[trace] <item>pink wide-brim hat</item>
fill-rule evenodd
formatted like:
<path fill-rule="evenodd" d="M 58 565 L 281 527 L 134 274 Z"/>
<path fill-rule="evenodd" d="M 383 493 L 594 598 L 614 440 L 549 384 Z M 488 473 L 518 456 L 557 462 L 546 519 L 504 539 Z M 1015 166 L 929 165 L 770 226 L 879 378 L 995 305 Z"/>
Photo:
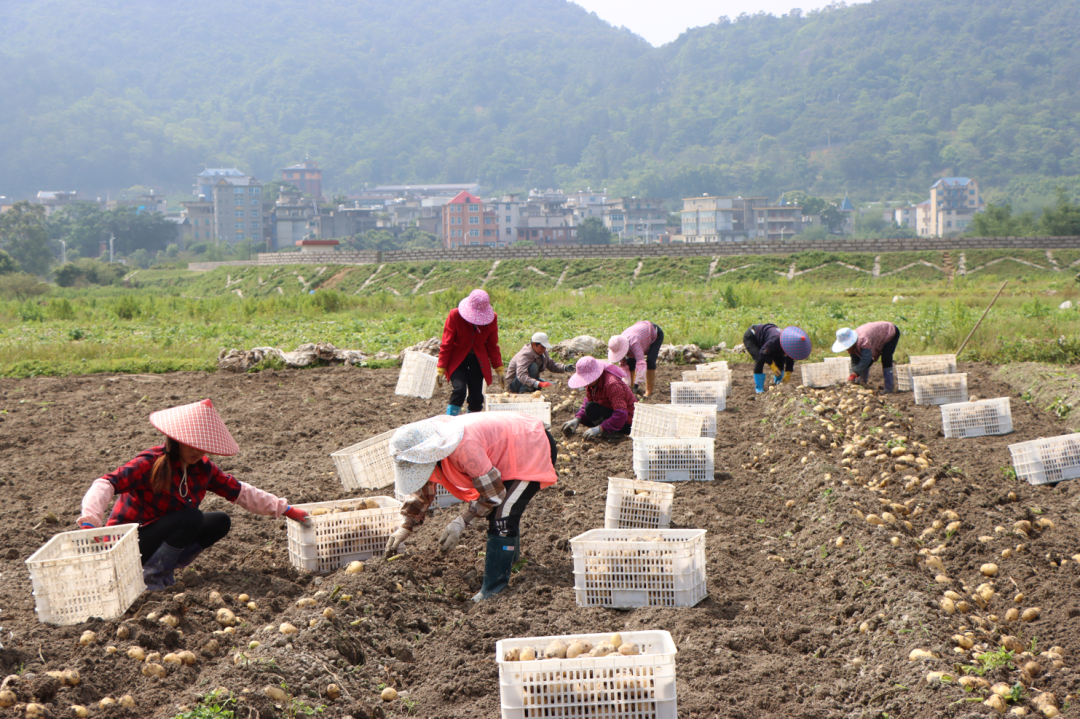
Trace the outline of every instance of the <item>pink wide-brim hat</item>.
<path fill-rule="evenodd" d="M 239 453 L 239 448 L 209 398 L 193 403 L 155 412 L 149 416 L 150 423 L 165 435 L 176 441 L 213 455 L 230 456 Z"/>
<path fill-rule="evenodd" d="M 619 363 L 625 358 L 629 350 L 629 339 L 620 334 L 611 336 L 608 341 L 608 361 L 612 363 Z"/>
<path fill-rule="evenodd" d="M 622 378 L 626 377 L 626 373 L 619 367 L 590 356 L 582 356 L 575 364 L 575 373 L 568 381 L 568 385 L 572 388 L 580 388 L 585 387 L 593 383 L 606 371 Z"/>
<path fill-rule="evenodd" d="M 458 306 L 459 314 L 470 323 L 481 326 L 489 324 L 495 319 L 495 313 L 490 304 L 489 295 L 484 290 L 476 289 L 460 302 Z"/>

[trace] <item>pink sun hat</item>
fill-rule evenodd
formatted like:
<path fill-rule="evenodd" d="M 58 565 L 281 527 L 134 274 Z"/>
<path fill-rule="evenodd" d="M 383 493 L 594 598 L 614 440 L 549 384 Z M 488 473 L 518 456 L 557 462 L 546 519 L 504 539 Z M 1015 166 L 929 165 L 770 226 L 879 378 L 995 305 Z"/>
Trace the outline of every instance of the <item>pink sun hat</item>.
<path fill-rule="evenodd" d="M 629 342 L 628 338 L 621 334 L 611 336 L 608 341 L 608 361 L 612 363 L 617 363 L 622 361 L 626 356 L 629 350 Z"/>
<path fill-rule="evenodd" d="M 481 326 L 490 324 L 495 318 L 495 311 L 491 308 L 489 295 L 484 290 L 476 289 L 460 302 L 458 306 L 459 314 L 467 321 L 475 325 Z"/>
<path fill-rule="evenodd" d="M 197 402 L 155 412 L 149 416 L 150 423 L 157 429 L 172 439 L 210 454 L 225 456 L 231 456 L 239 453 L 239 447 L 229 432 L 220 416 L 208 398 Z"/>
<path fill-rule="evenodd" d="M 628 375 L 619 367 L 590 356 L 583 356 L 576 362 L 575 373 L 568 381 L 568 385 L 572 388 L 580 388 L 588 386 L 597 380 L 605 371 L 624 379 Z"/>

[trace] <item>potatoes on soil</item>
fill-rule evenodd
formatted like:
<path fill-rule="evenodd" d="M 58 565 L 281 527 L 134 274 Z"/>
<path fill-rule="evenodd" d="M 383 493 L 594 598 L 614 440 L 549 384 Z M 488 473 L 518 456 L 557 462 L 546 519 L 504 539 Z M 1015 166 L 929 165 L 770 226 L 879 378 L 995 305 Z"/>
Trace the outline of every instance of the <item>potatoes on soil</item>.
<path fill-rule="evenodd" d="M 122 707 L 129 708 L 135 708 L 135 702 L 134 698 L 130 695 L 125 695 L 118 700 L 118 704 Z"/>
<path fill-rule="evenodd" d="M 0 708 L 7 708 L 13 706 L 17 700 L 15 693 L 9 690 L 0 691 Z"/>
<path fill-rule="evenodd" d="M 89 716 L 89 712 L 85 706 L 79 705 L 73 705 L 70 707 L 73 718 L 74 717 L 77 719 L 84 719 Z"/>
<path fill-rule="evenodd" d="M 326 695 L 329 699 L 334 700 L 338 699 L 341 695 L 341 688 L 336 684 L 332 683 L 326 686 Z"/>
<path fill-rule="evenodd" d="M 235 614 L 227 608 L 222 607 L 216 612 L 216 620 L 222 627 L 233 627 L 237 622 Z"/>
<path fill-rule="evenodd" d="M 382 690 L 381 695 L 381 700 L 388 702 L 396 700 L 398 697 L 398 692 L 392 687 L 387 687 Z"/>
<path fill-rule="evenodd" d="M 79 641 L 79 645 L 85 647 L 96 642 L 97 636 L 95 632 L 88 630 L 81 635 Z"/>
<path fill-rule="evenodd" d="M 141 647 L 133 646 L 128 649 L 126 653 L 128 657 L 137 661 L 141 662 L 145 660 L 145 651 Z"/>
<path fill-rule="evenodd" d="M 345 570 L 346 574 L 354 574 L 363 572 L 364 568 L 363 562 L 359 561 L 351 561 Z"/>
<path fill-rule="evenodd" d="M 276 702 L 283 703 L 287 701 L 288 697 L 287 693 L 279 687 L 267 685 L 263 690 L 266 695 Z"/>
<path fill-rule="evenodd" d="M 286 622 L 281 624 L 279 628 L 280 633 L 287 635 L 294 635 L 299 631 L 295 625 Z"/>
<path fill-rule="evenodd" d="M 151 663 L 146 663 L 142 669 L 142 673 L 146 676 L 159 678 L 157 679 L 162 679 L 166 677 L 166 670 L 161 664 Z"/>
<path fill-rule="evenodd" d="M 104 697 L 98 703 L 100 708 L 106 708 L 112 706 L 116 704 L 116 700 L 110 697 Z"/>

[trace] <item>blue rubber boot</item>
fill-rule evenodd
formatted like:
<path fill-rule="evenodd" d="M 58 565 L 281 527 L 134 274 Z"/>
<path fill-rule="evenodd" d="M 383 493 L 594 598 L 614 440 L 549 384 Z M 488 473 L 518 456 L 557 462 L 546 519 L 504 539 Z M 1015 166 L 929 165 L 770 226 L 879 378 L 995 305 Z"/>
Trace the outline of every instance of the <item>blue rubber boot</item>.
<path fill-rule="evenodd" d="M 895 393 L 895 376 L 893 367 L 883 368 L 884 384 L 884 393 Z"/>
<path fill-rule="evenodd" d="M 447 405 L 446 415 L 453 416 L 457 416 L 460 414 L 462 407 L 453 405 Z"/>
<path fill-rule="evenodd" d="M 754 378 L 755 390 L 756 393 L 761 393 L 765 392 L 765 374 L 754 374 Z"/>
<path fill-rule="evenodd" d="M 182 550 L 171 546 L 165 543 L 161 545 L 143 566 L 143 576 L 147 591 L 160 591 L 176 583 L 173 574 Z"/>
<path fill-rule="evenodd" d="M 472 597 L 473 602 L 479 602 L 503 591 L 509 584 L 512 567 L 519 554 L 519 537 L 508 538 L 495 535 L 488 535 L 486 548 L 484 576 L 481 591 Z"/>

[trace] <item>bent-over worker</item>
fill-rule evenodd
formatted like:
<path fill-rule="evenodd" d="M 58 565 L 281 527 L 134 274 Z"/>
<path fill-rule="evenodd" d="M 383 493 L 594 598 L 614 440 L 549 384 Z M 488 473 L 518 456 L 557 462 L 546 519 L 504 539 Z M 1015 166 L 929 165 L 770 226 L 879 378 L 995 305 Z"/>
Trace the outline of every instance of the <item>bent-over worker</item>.
<path fill-rule="evenodd" d="M 774 385 L 789 382 L 794 371 L 794 362 L 806 359 L 811 353 L 811 342 L 806 333 L 798 327 L 790 326 L 781 331 L 775 324 L 767 323 L 750 326 L 743 337 L 743 345 L 755 362 L 753 372 L 756 393 L 765 392 L 765 382 L 764 367 L 768 364 L 774 374 Z"/>
<path fill-rule="evenodd" d="M 866 385 L 869 381 L 869 372 L 873 363 L 880 357 L 882 366 L 885 393 L 895 392 L 894 356 L 901 332 L 895 324 L 885 321 L 878 321 L 862 325 L 854 329 L 841 327 L 836 334 L 836 340 L 831 350 L 836 353 L 847 351 L 851 357 L 851 373 L 848 378 L 849 382 Z"/>
<path fill-rule="evenodd" d="M 608 338 L 608 362 L 621 366 L 629 375 L 629 384 L 633 388 L 638 380 L 644 363 L 646 386 L 644 397 L 651 397 L 654 389 L 658 355 L 664 339 L 663 329 L 649 321 L 639 321 L 621 333 Z"/>
<path fill-rule="evenodd" d="M 624 380 L 626 374 L 621 368 L 590 356 L 584 356 L 577 361 L 575 374 L 567 382 L 571 388 L 586 388 L 585 398 L 575 418 L 563 424 L 562 429 L 565 435 L 571 436 L 581 424 L 589 428 L 582 434 L 586 438 L 594 438 L 599 436 L 614 437 L 631 434 L 636 397 Z"/>
<path fill-rule="evenodd" d="M 515 354 L 507 367 L 505 378 L 508 392 L 522 394 L 550 387 L 552 383 L 540 380 L 540 373 L 545 370 L 558 373 L 565 373 L 571 369 L 571 365 L 562 364 L 554 361 L 547 352 L 552 346 L 546 333 L 538 332 L 532 336 L 531 341 Z"/>
<path fill-rule="evenodd" d="M 441 551 L 446 554 L 455 548 L 467 526 L 476 518 L 486 518 L 488 523 L 484 574 L 481 590 L 471 598 L 477 602 L 500 592 L 508 586 L 512 567 L 520 555 L 520 518 L 536 491 L 556 483 L 557 445 L 539 418 L 522 414 L 498 412 L 461 415 L 457 417 L 438 417 L 409 424 L 397 429 L 390 442 L 390 451 L 394 459 L 396 491 L 409 496 L 401 511 L 404 518 L 400 527 L 391 534 L 385 549 L 386 558 L 392 557 L 416 527 L 423 523 L 428 508 L 436 497 L 436 485 L 442 485 L 451 495 L 469 503 L 465 511 L 447 525 L 440 536 Z"/>
<path fill-rule="evenodd" d="M 446 376 L 450 379 L 452 390 L 446 414 L 458 416 L 467 399 L 469 412 L 481 412 L 484 406 L 483 383 L 491 385 L 493 372 L 501 385 L 505 386 L 502 357 L 498 342 L 498 327 L 497 316 L 490 304 L 490 298 L 484 290 L 476 289 L 449 312 L 444 325 L 437 365 L 437 382 L 441 387 Z"/>
<path fill-rule="evenodd" d="M 120 468 L 94 481 L 82 500 L 82 511 L 77 523 L 83 528 L 100 528 L 106 510 L 116 494 L 122 495 L 113 507 L 106 526 L 137 523 L 144 581 L 149 591 L 158 591 L 175 584 L 174 572 L 190 565 L 201 553 L 226 536 L 231 528 L 231 517 L 223 512 L 203 512 L 198 508 L 208 490 L 256 514 L 288 518 L 309 525 L 307 511 L 289 506 L 286 500 L 242 482 L 223 472 L 204 455 L 233 456 L 240 450 L 209 399 L 155 412 L 149 416 L 150 423 L 165 435 L 165 443 L 147 449 Z"/>

